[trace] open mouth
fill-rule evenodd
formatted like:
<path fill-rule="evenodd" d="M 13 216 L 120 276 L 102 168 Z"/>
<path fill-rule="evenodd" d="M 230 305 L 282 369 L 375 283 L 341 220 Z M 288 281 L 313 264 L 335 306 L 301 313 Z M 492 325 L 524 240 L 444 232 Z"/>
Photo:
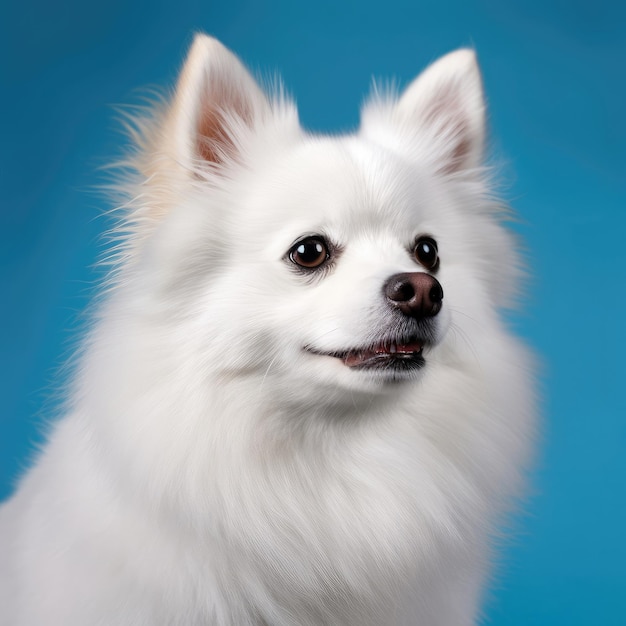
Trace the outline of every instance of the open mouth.
<path fill-rule="evenodd" d="M 416 338 L 411 338 L 407 340 L 383 342 L 365 347 L 357 348 L 344 351 L 327 352 L 319 351 L 308 347 L 304 348 L 311 353 L 340 359 L 344 365 L 353 369 L 387 369 L 397 371 L 406 371 L 421 368 L 425 363 L 423 355 L 424 341 Z"/>

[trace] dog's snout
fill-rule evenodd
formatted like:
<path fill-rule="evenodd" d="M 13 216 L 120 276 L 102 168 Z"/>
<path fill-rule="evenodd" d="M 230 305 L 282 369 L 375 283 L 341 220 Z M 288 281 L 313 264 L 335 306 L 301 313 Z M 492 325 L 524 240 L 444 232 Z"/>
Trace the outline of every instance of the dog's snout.
<path fill-rule="evenodd" d="M 443 289 L 438 280 L 432 276 L 423 272 L 413 272 L 411 273 L 402 273 L 391 276 L 384 286 L 384 293 L 390 305 L 398 309 L 405 315 L 416 318 L 431 317 L 436 315 L 441 310 L 443 295 Z"/>

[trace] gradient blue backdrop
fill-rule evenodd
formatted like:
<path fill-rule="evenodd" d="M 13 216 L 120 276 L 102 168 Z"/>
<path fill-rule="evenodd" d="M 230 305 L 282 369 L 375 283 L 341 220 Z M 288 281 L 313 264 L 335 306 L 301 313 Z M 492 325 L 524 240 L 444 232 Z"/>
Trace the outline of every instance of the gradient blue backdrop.
<path fill-rule="evenodd" d="M 395 77 L 403 85 L 431 60 L 456 47 L 473 44 L 479 53 L 490 107 L 495 151 L 504 164 L 505 192 L 521 217 L 518 229 L 528 245 L 528 259 L 534 273 L 527 310 L 515 322 L 544 358 L 545 435 L 535 479 L 536 491 L 520 524 L 521 531 L 505 552 L 500 579 L 488 607 L 489 623 L 499 626 L 623 626 L 626 622 L 626 418 L 625 383 L 626 257 L 626 6 L 623 2 L 570 0 L 398 2 L 280 1 L 130 1 L 39 0 L 8 6 L 4 0 L 0 20 L 0 130 L 1 344 L 0 497 L 6 497 L 38 438 L 39 425 L 54 409 L 54 395 L 63 377 L 58 371 L 98 274 L 93 265 L 102 248 L 98 235 L 110 225 L 100 216 L 107 203 L 92 190 L 104 180 L 97 168 L 119 152 L 121 138 L 112 105 L 139 101 L 136 87 L 171 85 L 194 30 L 204 30 L 220 38 L 254 68 L 280 72 L 299 103 L 304 126 L 331 132 L 355 127 L 359 104 L 374 77 Z"/>

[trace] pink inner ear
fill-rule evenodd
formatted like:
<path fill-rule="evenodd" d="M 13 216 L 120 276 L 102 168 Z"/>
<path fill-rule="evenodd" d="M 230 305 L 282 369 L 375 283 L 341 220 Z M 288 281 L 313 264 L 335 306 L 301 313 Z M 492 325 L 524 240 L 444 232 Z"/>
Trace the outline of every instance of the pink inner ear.
<path fill-rule="evenodd" d="M 441 171 L 448 174 L 462 170 L 471 152 L 470 130 L 467 120 L 463 118 L 461 105 L 458 99 L 458 94 L 455 88 L 449 87 L 440 91 L 430 104 L 424 118 L 425 125 L 435 128 L 438 135 L 442 136 L 448 144 L 448 152 L 445 163 L 442 164 Z"/>
<path fill-rule="evenodd" d="M 225 116 L 241 119 L 247 126 L 252 124 L 252 115 L 250 103 L 245 100 L 240 93 L 236 92 L 223 83 L 211 86 L 211 92 L 206 95 L 201 107 L 198 119 L 196 149 L 199 156 L 208 163 L 220 164 L 236 156 L 236 149 L 232 131 Z"/>
<path fill-rule="evenodd" d="M 196 149 L 198 154 L 204 161 L 216 164 L 222 163 L 227 155 L 231 155 L 234 151 L 234 146 L 231 138 L 225 127 L 225 121 L 222 114 L 218 109 L 214 108 L 209 105 L 202 108 L 198 122 Z"/>
<path fill-rule="evenodd" d="M 467 126 L 463 121 L 459 120 L 450 129 L 450 136 L 452 143 L 451 152 L 449 156 L 449 160 L 444 164 L 441 171 L 445 173 L 450 174 L 461 170 L 465 166 L 470 155 L 471 145 L 468 135 L 468 130 Z"/>

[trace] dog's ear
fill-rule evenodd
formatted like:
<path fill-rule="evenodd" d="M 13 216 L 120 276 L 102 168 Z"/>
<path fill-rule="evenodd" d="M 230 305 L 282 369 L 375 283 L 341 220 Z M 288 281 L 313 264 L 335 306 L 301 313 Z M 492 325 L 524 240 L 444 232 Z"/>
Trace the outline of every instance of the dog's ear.
<path fill-rule="evenodd" d="M 481 77 L 474 51 L 469 49 L 460 49 L 441 58 L 430 66 L 408 86 L 397 104 L 397 115 L 408 122 L 416 124 L 438 140 L 443 149 L 441 168 L 446 173 L 453 172 L 477 166 L 481 163 L 483 156 L 485 129 L 485 108 Z"/>
<path fill-rule="evenodd" d="M 435 158 L 438 169 L 445 173 L 453 173 L 481 165 L 485 140 L 485 105 L 480 73 L 474 51 L 469 49 L 460 49 L 442 57 L 427 68 L 409 85 L 396 103 L 375 102 L 370 111 L 365 111 L 364 126 L 375 117 L 375 131 L 380 130 L 381 112 L 388 127 L 389 121 L 393 125 L 397 139 L 411 150 Z"/>
<path fill-rule="evenodd" d="M 194 172 L 205 165 L 218 166 L 232 159 L 237 160 L 241 136 L 269 113 L 270 107 L 267 97 L 236 56 L 215 39 L 199 33 L 195 38 L 179 78 L 167 125 L 168 142 L 177 162 L 187 171 Z"/>
<path fill-rule="evenodd" d="M 448 173 L 479 165 L 483 156 L 485 129 L 485 108 L 481 77 L 474 51 L 469 49 L 460 49 L 441 58 L 430 66 L 408 86 L 397 104 L 397 113 L 400 117 L 414 122 L 434 134 L 444 148 L 442 169 Z"/>

